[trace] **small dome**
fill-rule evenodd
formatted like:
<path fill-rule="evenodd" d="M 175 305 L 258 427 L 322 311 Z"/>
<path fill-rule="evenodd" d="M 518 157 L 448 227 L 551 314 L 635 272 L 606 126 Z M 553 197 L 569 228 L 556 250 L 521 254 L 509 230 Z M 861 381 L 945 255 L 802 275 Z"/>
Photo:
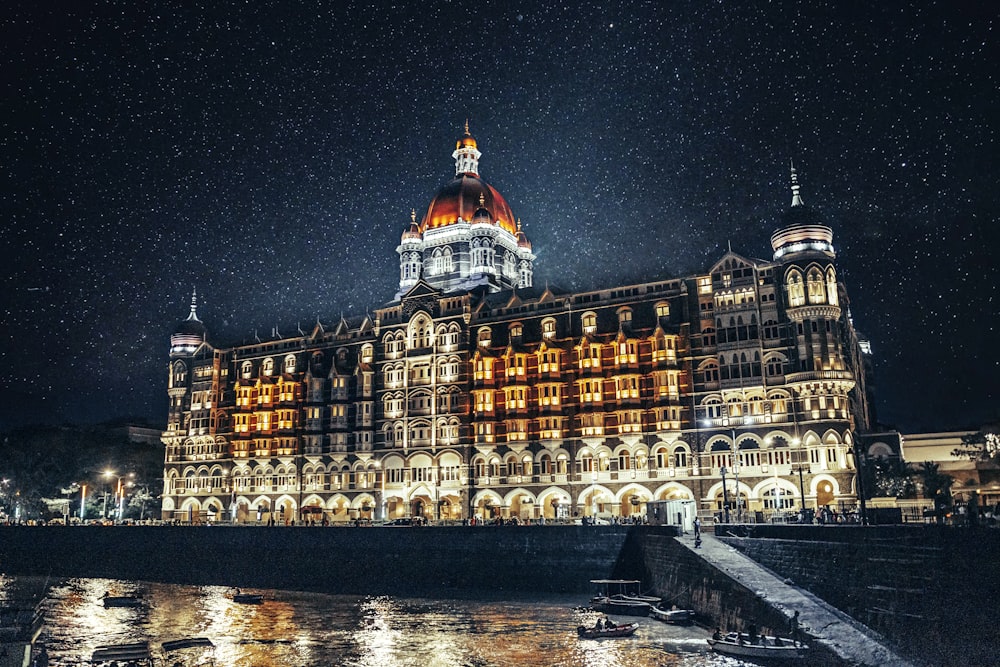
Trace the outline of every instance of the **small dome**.
<path fill-rule="evenodd" d="M 403 233 L 401 239 L 402 241 L 413 240 L 420 240 L 422 236 L 418 225 L 416 221 L 416 214 L 414 209 L 411 213 L 411 222 L 408 228 Z"/>
<path fill-rule="evenodd" d="M 467 133 L 456 142 L 456 150 L 460 150 L 464 148 L 471 148 L 478 149 L 477 142 L 472 136 Z"/>
<path fill-rule="evenodd" d="M 472 223 L 492 223 L 492 218 L 489 212 L 486 208 L 482 207 L 477 209 L 472 218 Z"/>
<path fill-rule="evenodd" d="M 195 317 L 193 318 L 189 317 L 178 324 L 174 332 L 174 335 L 194 335 L 200 338 L 204 336 L 207 333 L 207 329 L 203 323 Z"/>

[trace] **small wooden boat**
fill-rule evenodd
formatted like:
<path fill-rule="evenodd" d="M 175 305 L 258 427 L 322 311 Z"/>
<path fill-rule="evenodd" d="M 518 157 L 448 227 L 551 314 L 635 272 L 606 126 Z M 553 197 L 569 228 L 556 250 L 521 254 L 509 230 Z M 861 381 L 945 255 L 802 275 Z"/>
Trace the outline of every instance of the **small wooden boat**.
<path fill-rule="evenodd" d="M 154 665 L 148 642 L 138 642 L 126 644 L 103 646 L 96 649 L 93 653 L 90 661 L 92 665 L 105 665 L 110 666 L 127 665 L 135 665 L 139 667 L 153 667 Z"/>
<path fill-rule="evenodd" d="M 637 592 L 641 583 L 639 580 L 618 580 L 599 579 L 590 581 L 599 587 L 599 591 L 591 600 L 591 608 L 608 614 L 638 616 L 647 616 L 651 605 L 660 601 L 660 598 L 655 598 L 648 596 L 641 596 Z"/>
<path fill-rule="evenodd" d="M 649 616 L 661 621 L 672 624 L 689 624 L 693 622 L 696 612 L 692 609 L 683 609 L 673 608 L 669 610 L 654 606 L 650 609 Z"/>
<path fill-rule="evenodd" d="M 142 605 L 142 599 L 137 595 L 113 596 L 107 593 L 102 598 L 103 605 L 107 608 L 118 607 L 137 607 Z"/>
<path fill-rule="evenodd" d="M 609 598 L 594 598 L 591 603 L 591 609 L 609 614 L 633 616 L 648 616 L 651 608 L 650 604 L 646 602 L 627 600 L 616 597 Z"/>
<path fill-rule="evenodd" d="M 577 630 L 578 634 L 581 638 L 594 639 L 627 637 L 632 635 L 639 627 L 639 623 L 629 623 L 631 624 L 617 625 L 610 627 L 604 627 L 600 628 L 594 627 L 578 626 Z"/>
<path fill-rule="evenodd" d="M 264 599 L 262 594 L 248 593 L 237 592 L 232 595 L 232 599 L 234 603 L 256 605 L 262 604 Z"/>
<path fill-rule="evenodd" d="M 210 639 L 202 637 L 194 637 L 162 642 L 163 657 L 166 665 L 171 666 L 178 664 L 189 665 L 197 665 L 203 667 L 210 667 L 215 665 L 215 645 Z"/>
<path fill-rule="evenodd" d="M 720 639 L 707 639 L 708 643 L 715 652 L 737 657 L 744 657 L 769 660 L 796 660 L 805 658 L 808 651 L 808 646 L 790 639 L 760 636 L 754 643 L 750 642 L 749 634 L 730 633 Z"/>

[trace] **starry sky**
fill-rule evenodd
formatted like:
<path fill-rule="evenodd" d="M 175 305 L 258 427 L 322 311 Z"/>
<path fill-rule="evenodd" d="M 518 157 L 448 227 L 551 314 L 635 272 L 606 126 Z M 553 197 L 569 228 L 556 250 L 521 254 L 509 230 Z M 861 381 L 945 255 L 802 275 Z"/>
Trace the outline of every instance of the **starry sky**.
<path fill-rule="evenodd" d="M 236 2 L 7 2 L 0 11 L 0 233 L 3 325 L 0 340 L 0 430 L 26 423 L 86 423 L 121 417 L 165 422 L 168 340 L 198 287 L 200 316 L 219 345 L 355 314 L 390 301 L 399 283 L 396 245 L 414 207 L 422 215 L 436 190 L 455 173 L 450 153 L 466 119 L 483 152 L 479 173 L 505 195 L 538 254 L 534 281 L 572 291 L 705 271 L 728 247 L 748 257 L 770 258 L 769 235 L 790 203 L 789 160 L 795 160 L 805 202 L 821 211 L 832 228 L 855 324 L 873 342 L 878 418 L 905 433 L 973 427 L 998 418 L 999 353 L 996 250 L 998 238 L 998 21 L 996 4 L 970 1 L 849 3 L 681 2 Z"/>

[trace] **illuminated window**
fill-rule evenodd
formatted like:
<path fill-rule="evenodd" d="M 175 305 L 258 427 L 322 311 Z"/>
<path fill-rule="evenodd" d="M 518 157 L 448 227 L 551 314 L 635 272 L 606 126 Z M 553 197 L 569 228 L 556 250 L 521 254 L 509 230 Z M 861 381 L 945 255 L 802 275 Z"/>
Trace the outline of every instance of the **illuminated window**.
<path fill-rule="evenodd" d="M 559 353 L 557 350 L 548 350 L 539 353 L 539 372 L 544 373 L 553 373 L 558 372 L 560 368 Z"/>
<path fill-rule="evenodd" d="M 601 364 L 601 347 L 599 343 L 581 346 L 579 353 L 580 358 L 579 363 L 580 368 L 600 368 Z"/>
<path fill-rule="evenodd" d="M 592 402 L 597 403 L 602 401 L 602 380 L 584 380 L 579 382 L 580 394 L 580 402 Z"/>
<path fill-rule="evenodd" d="M 698 281 L 698 294 L 710 294 L 712 291 L 712 282 L 710 276 L 703 277 L 699 277 L 697 283 Z"/>
<path fill-rule="evenodd" d="M 669 317 L 670 313 L 670 308 L 669 303 L 662 302 L 655 305 L 657 317 L 662 318 Z"/>
<path fill-rule="evenodd" d="M 556 333 L 556 324 L 555 320 L 551 318 L 548 318 L 542 321 L 542 333 L 543 337 L 547 339 L 555 337 Z"/>
<path fill-rule="evenodd" d="M 494 360 L 491 358 L 476 359 L 475 366 L 475 379 L 480 381 L 487 380 L 492 380 L 493 376 L 493 364 Z"/>
<path fill-rule="evenodd" d="M 489 327 L 483 327 L 478 331 L 477 338 L 478 344 L 483 347 L 487 347 L 491 345 L 491 331 Z"/>
<path fill-rule="evenodd" d="M 632 310 L 629 308 L 623 308 L 618 311 L 618 316 L 619 324 L 626 324 L 631 323 L 632 319 Z"/>
<path fill-rule="evenodd" d="M 587 312 L 582 315 L 581 320 L 584 334 L 591 334 L 596 333 L 597 328 L 596 323 L 596 314 L 592 312 Z"/>
<path fill-rule="evenodd" d="M 262 364 L 262 373 L 264 376 L 268 376 L 272 375 L 274 367 L 274 362 L 272 358 L 265 358 Z"/>
<path fill-rule="evenodd" d="M 800 273 L 796 270 L 792 270 L 788 275 L 786 282 L 786 286 L 789 303 L 791 307 L 801 306 L 805 304 L 805 297 L 803 281 Z"/>
<path fill-rule="evenodd" d="M 807 280 L 808 296 L 809 304 L 825 303 L 826 293 L 826 285 L 822 274 L 818 269 L 814 268 L 809 271 Z"/>
<path fill-rule="evenodd" d="M 523 333 L 523 326 L 519 323 L 515 323 L 510 326 L 510 334 L 511 338 L 521 338 Z"/>

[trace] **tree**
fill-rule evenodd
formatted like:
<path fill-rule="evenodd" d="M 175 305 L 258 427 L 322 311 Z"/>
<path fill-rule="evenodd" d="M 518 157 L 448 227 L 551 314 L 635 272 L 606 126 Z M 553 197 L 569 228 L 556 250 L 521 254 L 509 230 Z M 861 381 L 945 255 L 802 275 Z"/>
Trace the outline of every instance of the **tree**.
<path fill-rule="evenodd" d="M 922 462 L 917 474 L 921 477 L 924 498 L 933 499 L 936 518 L 938 522 L 942 521 L 947 509 L 952 505 L 951 488 L 954 480 L 951 476 L 941 473 L 939 469 L 939 464 L 931 462 Z"/>
<path fill-rule="evenodd" d="M 911 498 L 915 496 L 915 488 L 912 479 L 912 472 L 903 460 L 896 458 L 876 457 L 867 460 L 863 470 L 865 488 L 870 497 Z"/>
<path fill-rule="evenodd" d="M 952 451 L 952 455 L 959 458 L 965 458 L 975 462 L 985 463 L 1000 464 L 1000 435 L 992 429 L 981 429 L 980 431 L 962 436 L 962 444 Z"/>

